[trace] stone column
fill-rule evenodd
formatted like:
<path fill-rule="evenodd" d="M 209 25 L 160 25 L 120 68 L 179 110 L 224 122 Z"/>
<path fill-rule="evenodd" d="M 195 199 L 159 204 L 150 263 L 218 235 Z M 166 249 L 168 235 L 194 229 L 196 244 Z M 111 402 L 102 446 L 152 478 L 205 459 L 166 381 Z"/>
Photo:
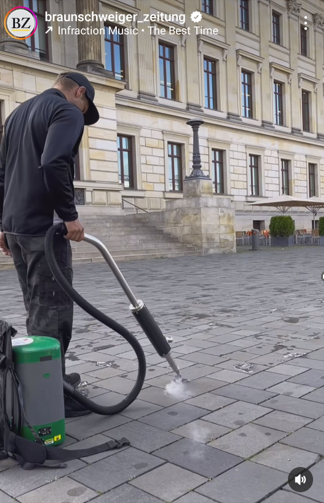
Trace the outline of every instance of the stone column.
<path fill-rule="evenodd" d="M 262 95 L 261 100 L 262 122 L 262 127 L 269 129 L 274 129 L 273 122 L 273 108 L 269 105 L 271 102 L 271 92 L 272 94 L 269 64 L 269 35 L 268 37 L 270 18 L 270 7 L 269 0 L 259 0 L 259 9 L 260 31 L 260 41 L 261 49 L 260 54 L 264 59 L 262 66 L 261 79 L 261 85 Z"/>
<path fill-rule="evenodd" d="M 137 39 L 138 54 L 140 55 L 138 72 L 139 76 L 139 80 L 138 97 L 144 101 L 157 102 L 155 83 L 154 75 L 158 75 L 159 73 L 156 60 L 156 53 L 153 46 L 156 44 L 156 35 L 151 35 L 147 25 L 147 23 L 138 23 L 137 27 L 139 30 L 138 36 L 133 38 Z M 150 0 L 137 0 L 136 6 L 140 11 L 138 17 L 138 21 L 143 21 L 145 14 L 150 14 Z M 142 27 L 144 27 L 144 31 L 142 32 Z"/>
<path fill-rule="evenodd" d="M 77 65 L 77 70 L 93 73 L 103 73 L 111 75 L 104 68 L 101 57 L 101 48 L 100 21 L 93 20 L 90 25 L 89 22 L 83 21 L 82 22 L 78 21 L 78 28 L 80 29 L 92 26 L 93 29 L 98 28 L 98 35 L 91 35 L 91 37 L 82 35 L 78 35 L 78 41 L 79 61 Z M 99 14 L 99 0 L 76 0 L 77 14 L 88 14 L 92 12 Z"/>
<path fill-rule="evenodd" d="M 185 40 L 186 75 L 187 89 L 187 110 L 194 112 L 204 112 L 200 104 L 200 76 L 198 70 L 198 45 L 197 36 L 194 27 L 198 24 L 193 22 L 190 17 L 192 12 L 201 10 L 201 2 L 196 0 L 186 0 L 184 4 L 186 20 L 186 26 L 190 28 L 190 35 L 187 36 Z"/>
<path fill-rule="evenodd" d="M 238 91 L 240 88 L 238 84 L 237 75 L 238 75 L 237 68 L 236 45 L 236 29 L 235 25 L 237 2 L 225 1 L 225 29 L 226 43 L 228 44 L 227 61 L 226 67 L 227 71 L 227 117 L 230 121 L 241 122 L 241 112 L 239 104 L 239 98 Z"/>
<path fill-rule="evenodd" d="M 316 14 L 313 16 L 313 20 L 315 35 L 316 73 L 316 77 L 319 81 L 318 87 L 316 84 L 316 99 L 317 121 L 317 136 L 319 140 L 324 140 L 324 103 L 322 87 L 322 79 L 323 71 L 322 67 L 323 57 L 323 40 L 324 20 L 324 16 L 320 14 Z"/>
<path fill-rule="evenodd" d="M 6 31 L 4 25 L 4 20 L 8 11 L 23 4 L 20 0 L 0 0 L 0 50 L 11 52 L 17 52 L 28 56 L 28 47 L 24 40 L 20 41 L 10 37 Z"/>
<path fill-rule="evenodd" d="M 296 106 L 296 103 L 300 104 L 300 92 L 298 82 L 298 58 L 299 36 L 299 16 L 301 8 L 301 4 L 295 0 L 287 0 L 289 30 L 290 67 L 294 70 L 291 81 L 291 100 L 292 122 L 292 133 L 296 135 L 302 135 L 300 106 Z"/>

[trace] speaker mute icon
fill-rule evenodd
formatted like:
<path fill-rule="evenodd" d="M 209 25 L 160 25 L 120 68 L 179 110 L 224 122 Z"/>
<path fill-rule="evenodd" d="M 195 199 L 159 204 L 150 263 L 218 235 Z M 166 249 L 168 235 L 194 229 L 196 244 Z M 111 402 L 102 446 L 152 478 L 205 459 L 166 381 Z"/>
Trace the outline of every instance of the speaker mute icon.
<path fill-rule="evenodd" d="M 288 477 L 288 482 L 291 489 L 297 492 L 304 492 L 308 490 L 312 486 L 313 482 L 313 477 L 310 471 L 303 467 L 294 468 L 290 473 Z"/>
<path fill-rule="evenodd" d="M 297 475 L 299 476 L 295 477 L 295 483 L 300 484 L 298 485 L 305 484 L 307 480 L 306 477 L 306 476 Z"/>

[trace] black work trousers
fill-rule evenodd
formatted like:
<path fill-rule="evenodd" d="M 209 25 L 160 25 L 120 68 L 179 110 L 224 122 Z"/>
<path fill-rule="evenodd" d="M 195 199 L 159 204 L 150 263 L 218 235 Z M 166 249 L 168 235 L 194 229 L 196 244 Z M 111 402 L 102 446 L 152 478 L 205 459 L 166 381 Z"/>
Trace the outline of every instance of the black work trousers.
<path fill-rule="evenodd" d="M 28 335 L 52 337 L 58 339 L 61 345 L 63 375 L 65 375 L 65 354 L 67 350 L 72 336 L 73 314 L 73 301 L 61 288 L 53 277 L 47 262 L 44 249 L 45 237 L 21 236 L 6 234 L 8 244 L 14 263 L 23 295 L 27 316 L 26 325 Z M 72 264 L 72 254 L 70 242 L 58 234 L 55 238 L 54 248 L 56 259 L 64 275 L 72 286 L 73 273 Z"/>

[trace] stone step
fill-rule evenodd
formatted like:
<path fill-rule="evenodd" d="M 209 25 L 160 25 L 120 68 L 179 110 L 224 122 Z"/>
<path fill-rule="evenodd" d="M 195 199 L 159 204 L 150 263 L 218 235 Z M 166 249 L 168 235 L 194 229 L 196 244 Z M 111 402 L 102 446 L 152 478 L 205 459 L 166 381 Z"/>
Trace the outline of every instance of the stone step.
<path fill-rule="evenodd" d="M 177 256 L 193 255 L 198 254 L 194 246 L 179 242 L 176 237 L 164 232 L 163 225 L 159 218 L 159 213 L 155 214 L 156 226 L 151 221 L 149 222 L 146 214 L 141 215 L 139 214 L 104 214 L 99 212 L 96 214 L 88 214 L 80 215 L 81 220 L 85 228 L 86 233 L 99 239 L 103 242 L 116 260 L 124 261 Z M 103 262 L 104 260 L 99 251 L 89 243 L 71 243 L 72 247 L 74 263 L 91 262 Z M 0 269 L 13 267 L 13 263 L 11 259 L 0 254 Z"/>

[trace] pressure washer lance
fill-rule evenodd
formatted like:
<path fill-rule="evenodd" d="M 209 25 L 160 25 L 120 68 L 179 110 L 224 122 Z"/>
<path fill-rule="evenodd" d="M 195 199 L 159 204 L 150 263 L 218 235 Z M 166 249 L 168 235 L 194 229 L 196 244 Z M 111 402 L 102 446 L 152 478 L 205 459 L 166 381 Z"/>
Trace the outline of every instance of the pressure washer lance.
<path fill-rule="evenodd" d="M 139 324 L 155 349 L 160 356 L 166 359 L 171 368 L 176 374 L 176 382 L 185 382 L 186 380 L 182 376 L 179 369 L 174 360 L 171 354 L 171 348 L 161 330 L 146 306 L 141 300 L 137 300 L 134 294 L 125 279 L 110 253 L 103 243 L 95 237 L 85 234 L 84 241 L 93 245 L 100 251 L 116 278 L 131 303 L 130 309 Z"/>

